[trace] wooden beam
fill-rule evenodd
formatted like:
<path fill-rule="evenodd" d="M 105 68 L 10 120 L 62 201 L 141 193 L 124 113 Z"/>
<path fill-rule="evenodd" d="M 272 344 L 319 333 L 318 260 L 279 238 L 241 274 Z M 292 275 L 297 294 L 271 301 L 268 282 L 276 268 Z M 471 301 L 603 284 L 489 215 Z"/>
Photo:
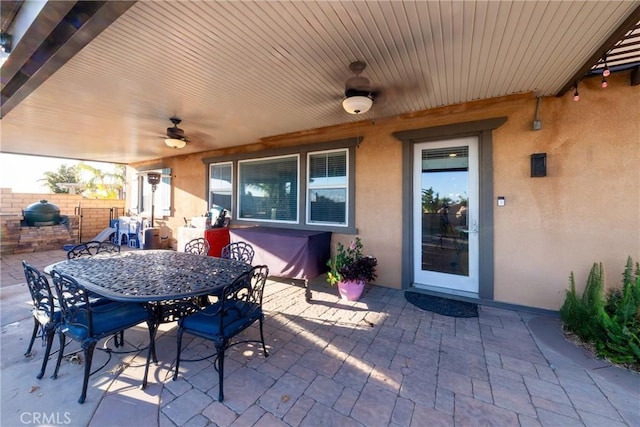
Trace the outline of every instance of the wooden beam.
<path fill-rule="evenodd" d="M 592 67 L 598 61 L 622 39 L 640 20 L 640 6 L 638 6 L 630 15 L 611 35 L 594 53 L 580 69 L 569 79 L 565 83 L 556 96 L 561 97 L 568 91 L 574 87 L 576 82 L 581 80 Z"/>
<path fill-rule="evenodd" d="M 4 117 L 17 105 L 105 29 L 114 22 L 134 4 L 135 0 L 128 1 L 104 1 L 48 2 L 47 4 L 67 6 L 66 15 L 62 16 L 60 10 L 54 9 L 54 19 L 49 16 L 51 11 L 45 7 L 36 20 L 34 29 L 44 25 L 46 32 L 40 32 L 35 45 L 29 48 L 32 54 L 16 67 L 9 81 L 3 66 L 2 81 L 2 88 L 0 92 L 0 118 Z M 7 64 L 11 65 L 11 55 L 7 60 Z M 16 51 L 20 46 L 20 42 L 16 46 Z M 72 7 L 68 8 L 69 3 Z"/>
<path fill-rule="evenodd" d="M 640 66 L 636 66 L 636 67 L 632 69 L 630 76 L 630 85 L 633 86 L 640 85 Z"/>

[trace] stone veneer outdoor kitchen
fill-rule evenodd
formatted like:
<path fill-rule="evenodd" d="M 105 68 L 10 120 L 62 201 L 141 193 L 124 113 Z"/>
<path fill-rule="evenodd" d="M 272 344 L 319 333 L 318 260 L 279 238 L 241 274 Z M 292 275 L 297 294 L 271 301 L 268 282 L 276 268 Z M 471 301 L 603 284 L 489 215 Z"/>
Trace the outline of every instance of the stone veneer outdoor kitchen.
<path fill-rule="evenodd" d="M 56 193 L 14 193 L 12 189 L 6 188 L 0 188 L 0 254 L 9 254 L 41 251 L 49 249 L 63 249 L 64 244 L 74 244 L 91 239 L 110 225 L 109 220 L 111 212 L 117 217 L 123 214 L 126 201 L 122 199 L 87 199 L 78 194 Z M 24 208 L 45 198 L 59 207 L 61 219 L 68 218 L 57 225 L 51 226 L 27 227 L 23 220 Z"/>
<path fill-rule="evenodd" d="M 62 249 L 65 244 L 75 244 L 79 242 L 79 216 L 73 216 L 61 215 L 60 223 L 56 225 L 44 226 L 27 226 L 23 220 L 22 215 L 0 215 L 0 254 L 11 254 L 43 251 L 55 249 Z"/>

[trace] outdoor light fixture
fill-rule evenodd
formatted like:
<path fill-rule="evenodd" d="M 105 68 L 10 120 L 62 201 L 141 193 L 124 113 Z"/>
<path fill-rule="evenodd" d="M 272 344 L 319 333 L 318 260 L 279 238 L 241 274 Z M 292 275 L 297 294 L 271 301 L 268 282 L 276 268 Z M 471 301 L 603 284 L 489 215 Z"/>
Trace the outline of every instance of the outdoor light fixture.
<path fill-rule="evenodd" d="M 8 54 L 11 53 L 12 47 L 12 37 L 11 35 L 7 33 L 1 32 L 0 35 L 0 49 L 4 52 Z"/>
<path fill-rule="evenodd" d="M 343 100 L 342 105 L 345 111 L 350 114 L 362 114 L 367 112 L 371 109 L 375 95 L 371 90 L 370 82 L 367 78 L 360 75 L 368 65 L 362 61 L 356 61 L 349 64 L 349 69 L 355 75 L 346 81 L 345 86 L 345 97 Z"/>
<path fill-rule="evenodd" d="M 579 96 L 578 87 L 578 83 L 576 82 L 575 86 L 575 90 L 573 98 L 574 101 L 579 101 L 580 97 Z"/>
<path fill-rule="evenodd" d="M 357 96 L 353 96 L 347 97 L 343 100 L 342 104 L 345 111 L 351 114 L 361 114 L 365 113 L 369 111 L 373 103 L 373 99 L 369 96 L 355 95 Z"/>
<path fill-rule="evenodd" d="M 608 85 L 607 79 L 606 78 L 603 73 L 602 81 L 601 82 L 601 86 L 602 88 L 606 88 Z"/>
<path fill-rule="evenodd" d="M 604 61 L 605 65 L 602 74 L 604 77 L 608 77 L 610 74 L 611 73 L 607 63 L 606 54 L 604 57 Z"/>
<path fill-rule="evenodd" d="M 186 142 L 184 140 L 173 138 L 166 138 L 164 141 L 166 145 L 172 148 L 176 148 L 177 149 L 182 148 L 186 146 Z"/>
<path fill-rule="evenodd" d="M 547 167 L 546 160 L 547 156 L 546 153 L 535 153 L 530 155 L 531 171 L 531 177 L 545 177 L 547 173 Z"/>

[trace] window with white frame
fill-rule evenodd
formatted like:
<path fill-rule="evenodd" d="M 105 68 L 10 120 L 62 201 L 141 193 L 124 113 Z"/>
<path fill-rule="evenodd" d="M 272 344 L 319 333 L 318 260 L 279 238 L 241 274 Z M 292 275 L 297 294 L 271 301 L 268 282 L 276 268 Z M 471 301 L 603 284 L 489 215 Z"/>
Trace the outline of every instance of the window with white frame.
<path fill-rule="evenodd" d="M 226 162 L 222 163 L 214 163 L 209 165 L 209 209 L 216 208 L 221 208 L 227 210 L 228 214 L 231 215 L 232 209 L 233 169 L 232 162 Z"/>
<path fill-rule="evenodd" d="M 154 215 L 159 216 L 171 216 L 171 168 L 161 168 L 163 169 L 147 170 L 138 172 L 133 178 L 131 185 L 130 197 L 131 203 L 130 209 L 132 213 L 140 215 L 151 216 L 152 202 L 154 206 Z M 155 194 L 152 190 L 152 185 L 148 183 L 147 176 L 149 172 L 156 172 L 161 174 L 161 179 L 159 184 L 157 184 Z"/>
<path fill-rule="evenodd" d="M 273 223 L 291 228 L 325 230 L 347 233 L 355 233 L 354 197 L 355 173 L 355 151 L 358 140 L 354 138 L 299 146 L 291 149 L 279 148 L 263 152 L 261 158 L 249 153 L 203 159 L 208 166 L 209 207 L 224 206 L 230 213 L 233 208 L 232 220 L 248 224 Z"/>
<path fill-rule="evenodd" d="M 244 160 L 238 161 L 238 218 L 247 220 L 298 223 L 299 180 L 299 155 L 290 155 L 258 159 Z"/>
<path fill-rule="evenodd" d="M 346 149 L 308 153 L 307 168 L 307 224 L 321 224 L 343 226 L 347 226 L 348 192 L 348 153 Z"/>

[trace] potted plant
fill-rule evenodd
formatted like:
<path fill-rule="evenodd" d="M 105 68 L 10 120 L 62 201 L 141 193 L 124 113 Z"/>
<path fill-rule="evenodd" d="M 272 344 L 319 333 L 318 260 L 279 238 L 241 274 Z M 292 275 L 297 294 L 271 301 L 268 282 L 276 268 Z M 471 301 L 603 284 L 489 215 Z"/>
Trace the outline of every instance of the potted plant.
<path fill-rule="evenodd" d="M 363 246 L 360 238 L 356 237 L 346 249 L 342 243 L 338 243 L 336 252 L 334 257 L 327 262 L 329 269 L 327 276 L 327 280 L 330 285 L 337 285 L 342 299 L 352 301 L 358 300 L 362 293 L 365 285 L 376 277 L 376 273 L 377 259 L 372 256 L 363 256 Z"/>

